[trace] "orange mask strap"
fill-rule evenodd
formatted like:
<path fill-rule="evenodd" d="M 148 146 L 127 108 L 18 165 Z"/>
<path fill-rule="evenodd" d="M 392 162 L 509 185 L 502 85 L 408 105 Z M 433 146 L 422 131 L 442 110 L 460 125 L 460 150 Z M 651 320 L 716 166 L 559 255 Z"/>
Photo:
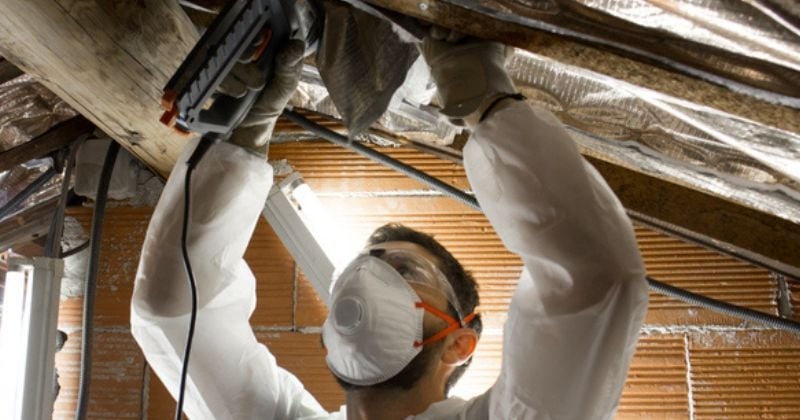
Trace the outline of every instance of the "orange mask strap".
<path fill-rule="evenodd" d="M 470 314 L 460 321 L 456 320 L 451 316 L 435 307 L 424 302 L 416 302 L 415 307 L 423 309 L 438 317 L 448 323 L 448 326 L 436 334 L 422 341 L 414 341 L 414 347 L 419 347 L 436 342 L 443 339 L 451 333 L 472 321 L 472 319 L 477 315 L 474 313 Z"/>

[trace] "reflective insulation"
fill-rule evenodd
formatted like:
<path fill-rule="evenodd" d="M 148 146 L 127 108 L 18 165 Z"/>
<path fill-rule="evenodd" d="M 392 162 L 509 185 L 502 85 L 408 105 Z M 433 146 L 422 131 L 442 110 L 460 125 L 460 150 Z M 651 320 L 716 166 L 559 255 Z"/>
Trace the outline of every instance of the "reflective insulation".
<path fill-rule="evenodd" d="M 507 66 L 517 86 L 530 100 L 551 110 L 572 130 L 584 153 L 625 167 L 732 200 L 767 213 L 800 223 L 800 135 L 770 127 L 579 68 L 570 66 L 518 49 Z"/>
<path fill-rule="evenodd" d="M 435 93 L 435 88 L 430 79 L 430 74 L 423 59 L 419 58 L 413 63 L 402 85 L 396 90 L 388 103 L 388 109 L 378 118 L 373 127 L 413 139 L 440 145 L 449 145 L 461 130 L 451 125 L 440 117 L 436 108 L 428 106 Z M 305 64 L 299 87 L 289 103 L 294 107 L 312 111 L 338 119 L 342 119 L 322 80 L 317 69 Z M 277 131 L 275 134 L 280 141 L 284 135 Z M 294 135 L 288 135 L 286 140 L 293 139 Z M 371 141 L 382 142 L 370 136 Z"/>
<path fill-rule="evenodd" d="M 573 66 L 569 66 L 522 50 L 516 50 L 507 67 L 519 89 L 532 101 L 552 110 L 572 131 L 585 154 L 695 189 L 726 198 L 752 208 L 800 223 L 800 135 L 741 118 Z M 422 134 L 425 140 L 449 145 L 457 131 L 441 119 L 433 108 L 425 105 L 433 94 L 426 70 L 415 73 L 415 64 L 405 83 L 397 92 L 387 111 L 374 127 L 413 137 Z M 338 113 L 315 69 L 306 65 L 299 89 L 292 100 L 291 105 L 339 118 Z"/>
<path fill-rule="evenodd" d="M 761 0 L 739 1 L 700 0 L 658 1 L 634 0 L 576 0 L 577 3 L 650 29 L 664 31 L 676 36 L 720 48 L 737 54 L 754 57 L 795 70 L 800 72 L 800 28 L 796 28 L 790 23 L 776 14 L 768 12 L 766 2 Z"/>
<path fill-rule="evenodd" d="M 408 70 L 416 60 L 419 54 L 414 45 L 402 42 L 392 28 L 392 24 L 356 8 L 340 2 L 324 1 L 325 25 L 322 38 L 316 56 L 316 62 L 319 72 L 342 119 L 351 134 L 360 134 L 371 126 L 386 110 L 395 92 L 402 84 Z"/>
<path fill-rule="evenodd" d="M 77 115 L 76 111 L 54 94 L 35 81 L 28 75 L 23 75 L 0 85 L 0 152 L 16 147 L 46 132 L 51 126 Z M 0 173 L 0 207 L 2 207 L 50 167 L 54 164 L 49 157 L 30 161 Z M 62 176 L 58 174 L 13 211 L 10 216 L 59 195 Z"/>
<path fill-rule="evenodd" d="M 774 103 L 800 108 L 800 27 L 796 2 L 765 0 L 728 1 L 706 0 L 672 0 L 668 1 L 644 0 L 500 0 L 486 1 L 464 0 L 441 0 L 448 3 L 480 13 L 498 20 L 517 24 L 619 51 L 645 61 L 654 61 L 674 70 L 689 74 Z"/>

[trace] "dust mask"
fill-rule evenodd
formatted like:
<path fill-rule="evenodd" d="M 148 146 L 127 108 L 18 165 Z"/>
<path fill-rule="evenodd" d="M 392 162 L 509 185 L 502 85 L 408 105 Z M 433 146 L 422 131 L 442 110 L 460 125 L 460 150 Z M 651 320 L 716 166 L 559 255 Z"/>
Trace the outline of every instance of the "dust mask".
<path fill-rule="evenodd" d="M 385 249 L 372 247 L 370 254 L 358 256 L 342 273 L 333 286 L 329 315 L 323 326 L 323 341 L 327 350 L 326 363 L 336 376 L 354 385 L 367 386 L 383 382 L 395 376 L 404 368 L 422 351 L 424 345 L 442 339 L 471 320 L 474 314 L 462 320 L 459 306 L 451 286 L 438 269 L 429 261 L 411 251 L 403 249 Z M 458 320 L 423 301 L 410 285 L 417 284 L 442 294 L 459 315 Z M 425 310 L 448 322 L 448 327 L 431 337 L 423 340 L 423 322 Z"/>

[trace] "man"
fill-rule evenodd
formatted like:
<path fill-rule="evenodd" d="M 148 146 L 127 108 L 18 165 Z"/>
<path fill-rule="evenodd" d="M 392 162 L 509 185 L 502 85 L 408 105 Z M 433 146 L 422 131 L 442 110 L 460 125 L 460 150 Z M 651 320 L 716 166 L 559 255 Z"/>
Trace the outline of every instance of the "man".
<path fill-rule="evenodd" d="M 281 53 L 275 77 L 250 116 L 228 142 L 213 147 L 194 173 L 189 245 L 199 290 L 199 310 L 190 366 L 185 412 L 192 418 L 315 419 L 603 419 L 613 418 L 647 304 L 645 274 L 629 221 L 620 204 L 598 173 L 581 158 L 574 143 L 553 114 L 522 102 L 504 68 L 505 48 L 498 44 L 468 40 L 453 43 L 442 40 L 452 35 L 433 32 L 420 47 L 437 85 L 443 113 L 456 123 L 466 124 L 473 133 L 463 152 L 468 179 L 483 210 L 508 249 L 520 256 L 525 265 L 511 303 L 504 332 L 503 365 L 498 380 L 488 392 L 467 402 L 446 395 L 471 359 L 480 331 L 480 318 L 473 314 L 478 302 L 474 282 L 451 255 L 430 236 L 396 225 L 385 226 L 372 235 L 367 247 L 335 282 L 329 316 L 322 330 L 327 364 L 346 391 L 346 404 L 338 413 L 326 413 L 293 375 L 278 366 L 266 347 L 258 343 L 247 321 L 255 305 L 254 278 L 242 257 L 272 181 L 272 168 L 265 162 L 267 145 L 273 124 L 297 83 L 303 46 L 292 44 Z M 149 362 L 172 394 L 176 396 L 188 321 L 189 301 L 179 243 L 185 166 L 190 146 L 171 176 L 148 229 L 132 303 L 132 329 Z"/>

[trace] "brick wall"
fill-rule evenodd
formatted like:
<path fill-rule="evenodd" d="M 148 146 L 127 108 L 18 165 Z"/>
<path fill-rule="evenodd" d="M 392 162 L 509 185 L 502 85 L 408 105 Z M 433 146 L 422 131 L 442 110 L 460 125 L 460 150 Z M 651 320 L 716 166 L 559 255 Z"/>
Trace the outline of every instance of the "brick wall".
<path fill-rule="evenodd" d="M 618 418 L 690 419 L 800 418 L 800 337 L 753 326 L 657 295 L 651 295 L 651 305 L 620 405 Z M 475 276 L 479 281 L 486 329 L 471 367 L 457 391 L 463 395 L 474 395 L 490 386 L 498 370 L 502 348 L 501 331 L 505 311 L 520 270 L 520 261 L 506 251 L 483 215 L 451 200 L 432 193 L 418 183 L 326 143 L 296 143 L 272 146 L 271 159 L 286 159 L 299 171 L 356 243 L 361 243 L 372 229 L 390 221 L 399 222 L 434 234 Z M 99 279 L 90 416 L 96 418 L 167 418 L 173 415 L 174 402 L 149 368 L 129 334 L 128 309 L 137 259 L 151 209 L 115 208 L 108 211 Z M 246 256 L 258 280 L 258 307 L 250 320 L 259 340 L 267 344 L 283 366 L 296 374 L 327 409 L 335 410 L 344 398 L 326 368 L 319 343 L 319 329 L 327 312 L 310 285 L 266 223 L 260 222 Z M 636 233 L 650 276 L 673 284 L 777 315 L 777 280 L 769 272 L 637 226 Z M 59 320 L 71 339 L 57 358 L 63 389 L 56 406 L 56 419 L 73 417 L 78 375 L 81 299 L 63 300 Z M 468 188 L 461 166 L 405 149 L 383 150 L 460 188 Z M 800 285 L 790 282 L 790 305 L 800 314 Z M 88 226 L 91 211 L 75 208 L 70 213 Z"/>

